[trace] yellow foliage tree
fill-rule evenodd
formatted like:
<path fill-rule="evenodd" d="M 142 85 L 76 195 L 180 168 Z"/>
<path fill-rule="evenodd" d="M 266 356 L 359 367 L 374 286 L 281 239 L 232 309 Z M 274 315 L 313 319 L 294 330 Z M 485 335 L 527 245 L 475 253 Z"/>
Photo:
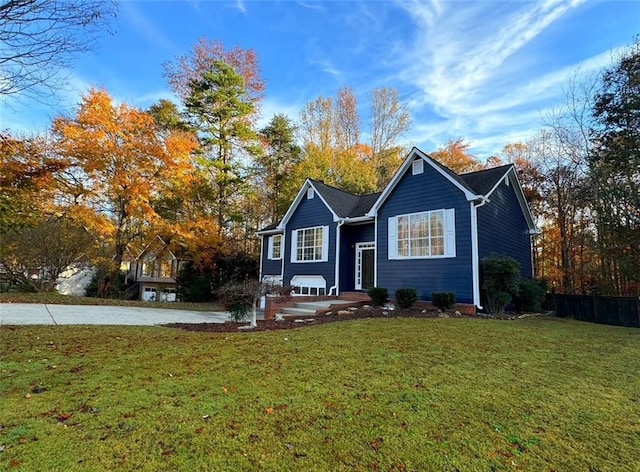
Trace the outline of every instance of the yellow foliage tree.
<path fill-rule="evenodd" d="M 115 268 L 119 267 L 128 243 L 152 231 L 161 221 L 151 202 L 167 186 L 163 183 L 172 182 L 178 185 L 180 181 L 187 182 L 192 173 L 191 155 L 198 145 L 192 134 L 176 131 L 158 132 L 152 117 L 147 113 L 123 103 L 117 105 L 106 91 L 91 89 L 83 98 L 74 117 L 59 117 L 54 120 L 52 128 L 58 154 L 66 159 L 67 170 L 59 175 L 62 185 L 58 201 L 67 215 L 101 235 L 111 248 L 111 259 Z"/>

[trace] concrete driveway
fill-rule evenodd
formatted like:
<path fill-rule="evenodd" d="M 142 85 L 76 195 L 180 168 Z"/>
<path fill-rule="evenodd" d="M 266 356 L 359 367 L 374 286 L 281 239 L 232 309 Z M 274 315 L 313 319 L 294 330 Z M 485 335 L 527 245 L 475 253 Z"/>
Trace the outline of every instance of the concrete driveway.
<path fill-rule="evenodd" d="M 228 320 L 228 314 L 223 312 L 205 312 L 165 309 L 113 306 L 62 305 L 48 304 L 22 304 L 6 303 L 0 305 L 0 326 L 5 325 L 154 325 L 172 323 L 223 323 Z"/>

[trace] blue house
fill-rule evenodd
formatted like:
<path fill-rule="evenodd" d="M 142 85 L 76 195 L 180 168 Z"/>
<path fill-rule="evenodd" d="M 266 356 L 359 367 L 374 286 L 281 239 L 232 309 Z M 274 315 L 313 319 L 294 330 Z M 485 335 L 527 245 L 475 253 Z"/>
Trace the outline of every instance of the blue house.
<path fill-rule="evenodd" d="M 374 286 L 387 288 L 392 295 L 397 288 L 410 287 L 417 289 L 420 300 L 430 300 L 432 292 L 455 292 L 458 303 L 481 307 L 480 260 L 493 253 L 508 255 L 519 261 L 523 277 L 533 277 L 532 236 L 538 232 L 513 166 L 507 165 L 481 171 L 458 175 L 415 147 L 382 193 L 357 196 L 312 179 L 307 179 L 281 221 L 263 229 L 257 234 L 263 239 L 260 272 L 263 280 L 290 284 L 296 287 L 295 294 L 309 296 L 340 295 L 346 292 L 365 291 Z"/>

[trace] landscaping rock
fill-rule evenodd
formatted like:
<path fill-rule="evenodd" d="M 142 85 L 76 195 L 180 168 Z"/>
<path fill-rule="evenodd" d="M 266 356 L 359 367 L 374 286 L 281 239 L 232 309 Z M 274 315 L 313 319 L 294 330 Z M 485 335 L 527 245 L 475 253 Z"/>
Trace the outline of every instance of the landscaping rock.
<path fill-rule="evenodd" d="M 461 312 L 457 311 L 454 312 L 455 316 L 461 316 Z"/>
<path fill-rule="evenodd" d="M 276 314 L 275 319 L 276 322 L 281 322 L 286 320 L 282 314 Z"/>
<path fill-rule="evenodd" d="M 350 315 L 352 312 L 348 310 L 339 310 L 337 313 L 338 315 L 343 316 Z"/>
<path fill-rule="evenodd" d="M 353 312 L 358 311 L 358 307 L 349 307 L 348 310 L 353 311 Z"/>

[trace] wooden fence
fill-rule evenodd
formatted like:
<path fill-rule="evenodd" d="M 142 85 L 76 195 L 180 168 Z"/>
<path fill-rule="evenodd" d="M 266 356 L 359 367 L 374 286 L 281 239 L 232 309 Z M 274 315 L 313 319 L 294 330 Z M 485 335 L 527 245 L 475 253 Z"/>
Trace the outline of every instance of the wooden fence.
<path fill-rule="evenodd" d="M 554 310 L 557 316 L 564 317 L 572 317 L 578 320 L 619 326 L 640 327 L 640 299 L 635 297 L 586 296 L 580 295 L 548 294 L 546 303 L 548 308 Z"/>

